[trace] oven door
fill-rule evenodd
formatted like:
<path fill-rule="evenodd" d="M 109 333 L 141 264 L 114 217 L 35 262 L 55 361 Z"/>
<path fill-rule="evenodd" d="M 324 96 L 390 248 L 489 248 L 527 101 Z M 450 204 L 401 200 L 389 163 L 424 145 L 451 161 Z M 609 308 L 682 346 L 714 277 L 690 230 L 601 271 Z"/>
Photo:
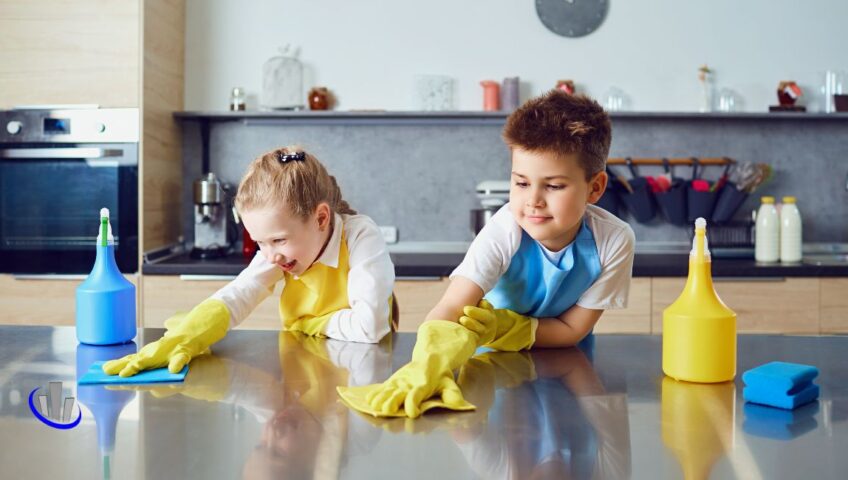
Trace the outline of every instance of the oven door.
<path fill-rule="evenodd" d="M 0 273 L 35 274 L 80 274 L 90 272 L 95 258 L 100 208 L 108 207 L 115 241 L 116 262 L 123 273 L 132 273 L 138 270 L 138 169 L 137 143 L 127 144 L 22 144 L 0 146 Z"/>

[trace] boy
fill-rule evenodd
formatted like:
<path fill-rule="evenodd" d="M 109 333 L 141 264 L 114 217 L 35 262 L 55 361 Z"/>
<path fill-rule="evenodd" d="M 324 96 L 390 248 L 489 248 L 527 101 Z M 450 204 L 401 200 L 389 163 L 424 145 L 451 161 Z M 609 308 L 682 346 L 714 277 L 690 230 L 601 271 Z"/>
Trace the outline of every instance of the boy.
<path fill-rule="evenodd" d="M 469 329 L 479 331 L 487 323 L 497 322 L 495 337 L 486 345 L 499 350 L 517 350 L 533 347 L 561 347 L 574 345 L 589 334 L 604 310 L 626 307 L 632 268 L 635 239 L 630 226 L 594 204 L 604 192 L 608 179 L 605 169 L 611 138 L 610 121 L 603 109 L 592 99 L 555 90 L 527 102 L 508 117 L 503 136 L 512 153 L 510 202 L 498 211 L 474 240 L 464 260 L 452 273 L 450 287 L 426 319 L 457 319 Z M 485 296 L 479 307 L 463 307 L 477 304 Z"/>
<path fill-rule="evenodd" d="M 380 385 L 338 389 L 343 401 L 352 408 L 376 416 L 406 416 L 414 418 L 433 407 L 468 410 L 475 407 L 464 400 L 452 372 L 465 363 L 480 345 L 509 352 L 535 347 L 561 347 L 575 345 L 591 331 L 605 309 L 626 307 L 635 243 L 631 227 L 594 204 L 603 194 L 608 180 L 605 169 L 611 138 L 609 117 L 595 101 L 555 90 L 529 101 L 509 116 L 503 135 L 512 155 L 510 202 L 497 212 L 473 242 L 460 266 L 452 273 L 450 287 L 419 328 L 411 361 Z"/>

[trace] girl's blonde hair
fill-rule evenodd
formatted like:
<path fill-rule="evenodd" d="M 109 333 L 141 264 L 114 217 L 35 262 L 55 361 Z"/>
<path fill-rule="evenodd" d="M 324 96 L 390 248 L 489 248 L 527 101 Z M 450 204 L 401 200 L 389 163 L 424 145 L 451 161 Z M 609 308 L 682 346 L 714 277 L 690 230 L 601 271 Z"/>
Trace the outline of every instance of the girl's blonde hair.
<path fill-rule="evenodd" d="M 323 202 L 327 203 L 333 212 L 341 214 L 357 214 L 344 200 L 336 180 L 316 158 L 297 146 L 286 146 L 266 153 L 253 160 L 239 185 L 234 204 L 240 213 L 253 209 L 277 205 L 284 206 L 300 219 L 306 219 L 315 212 L 318 205 Z"/>

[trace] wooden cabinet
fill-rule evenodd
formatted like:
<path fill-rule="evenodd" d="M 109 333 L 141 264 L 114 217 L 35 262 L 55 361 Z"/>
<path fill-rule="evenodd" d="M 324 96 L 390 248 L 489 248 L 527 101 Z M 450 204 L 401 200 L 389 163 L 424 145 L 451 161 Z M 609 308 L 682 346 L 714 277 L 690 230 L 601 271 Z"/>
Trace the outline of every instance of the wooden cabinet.
<path fill-rule="evenodd" d="M 399 307 L 399 332 L 415 332 L 426 316 L 439 301 L 449 285 L 449 280 L 446 278 L 430 279 L 401 279 L 396 281 L 394 291 Z"/>
<path fill-rule="evenodd" d="M 652 286 L 650 278 L 644 277 L 632 278 L 627 308 L 619 310 L 608 310 L 604 312 L 593 331 L 600 334 L 607 333 L 646 334 L 651 333 Z"/>
<path fill-rule="evenodd" d="M 449 282 L 447 278 L 437 279 L 418 280 L 406 279 L 396 281 L 395 290 L 400 309 L 400 319 L 399 330 L 405 332 L 414 332 L 423 321 L 425 317 L 441 298 L 448 286 Z M 595 329 L 595 333 L 650 333 L 651 324 L 650 320 L 651 304 L 651 283 L 650 278 L 634 278 L 632 282 L 627 309 L 619 310 L 612 310 L 605 312 Z"/>
<path fill-rule="evenodd" d="M 831 333 L 840 333 L 844 334 L 848 333 L 848 278 L 820 278 L 820 332 L 824 334 Z"/>
<path fill-rule="evenodd" d="M 43 104 L 98 104 L 105 107 L 138 107 L 140 103 L 140 55 L 139 42 L 141 25 L 139 21 L 140 0 L 79 0 L 75 1 L 45 0 L 3 0 L 0 6 L 0 108 L 9 108 L 16 105 Z"/>
<path fill-rule="evenodd" d="M 786 279 L 715 281 L 715 287 L 720 296 L 738 315 L 738 329 L 739 333 L 817 334 L 848 333 L 848 278 L 786 278 Z M 27 325 L 74 325 L 74 296 L 81 279 L 52 279 L 22 280 L 9 275 L 0 275 L 0 323 Z M 685 278 L 641 278 L 633 278 L 627 309 L 605 311 L 595 329 L 595 333 L 660 334 L 662 330 L 662 311 L 676 299 L 685 284 Z M 140 287 L 139 326 L 161 327 L 167 318 L 179 311 L 187 311 L 211 295 L 229 281 L 229 277 L 207 278 L 149 275 L 139 278 L 134 275 L 126 277 Z M 415 280 L 402 278 L 396 282 L 395 289 L 400 311 L 399 329 L 403 332 L 415 332 L 425 316 L 442 297 L 449 283 L 448 278 Z M 280 325 L 276 292 L 259 306 L 238 328 L 278 330 Z"/>
<path fill-rule="evenodd" d="M 0 280 L 0 324 L 71 326 L 75 325 L 75 293 L 77 288 L 85 277 L 66 279 L 44 277 L 35 279 L 23 279 L 10 275 L 2 274 Z M 128 275 L 124 277 L 138 286 L 138 275 Z"/>
<path fill-rule="evenodd" d="M 714 281 L 715 290 L 721 298 L 737 315 L 737 329 L 739 333 L 810 334 L 819 333 L 819 278 L 757 278 L 748 280 L 722 280 Z M 662 311 L 677 298 L 685 285 L 686 279 L 682 278 L 653 278 L 652 283 L 652 332 L 657 334 L 662 332 Z"/>
<path fill-rule="evenodd" d="M 163 327 L 165 320 L 178 312 L 188 312 L 195 306 L 209 297 L 230 281 L 226 278 L 192 279 L 188 277 L 157 275 L 145 275 L 143 281 L 143 293 L 142 297 L 145 327 Z M 279 330 L 281 326 L 278 310 L 279 294 L 272 295 L 260 304 L 237 328 L 247 329 Z"/>

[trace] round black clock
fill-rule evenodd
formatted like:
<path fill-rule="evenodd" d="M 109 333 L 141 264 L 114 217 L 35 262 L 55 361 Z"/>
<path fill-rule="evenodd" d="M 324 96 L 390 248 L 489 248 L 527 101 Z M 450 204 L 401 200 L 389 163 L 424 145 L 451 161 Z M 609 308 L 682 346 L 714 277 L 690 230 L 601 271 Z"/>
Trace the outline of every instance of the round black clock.
<path fill-rule="evenodd" d="M 545 26 L 551 31 L 559 35 L 572 38 L 585 36 L 596 30 L 603 22 L 606 16 L 609 4 L 609 0 L 535 0 L 537 15 Z"/>

